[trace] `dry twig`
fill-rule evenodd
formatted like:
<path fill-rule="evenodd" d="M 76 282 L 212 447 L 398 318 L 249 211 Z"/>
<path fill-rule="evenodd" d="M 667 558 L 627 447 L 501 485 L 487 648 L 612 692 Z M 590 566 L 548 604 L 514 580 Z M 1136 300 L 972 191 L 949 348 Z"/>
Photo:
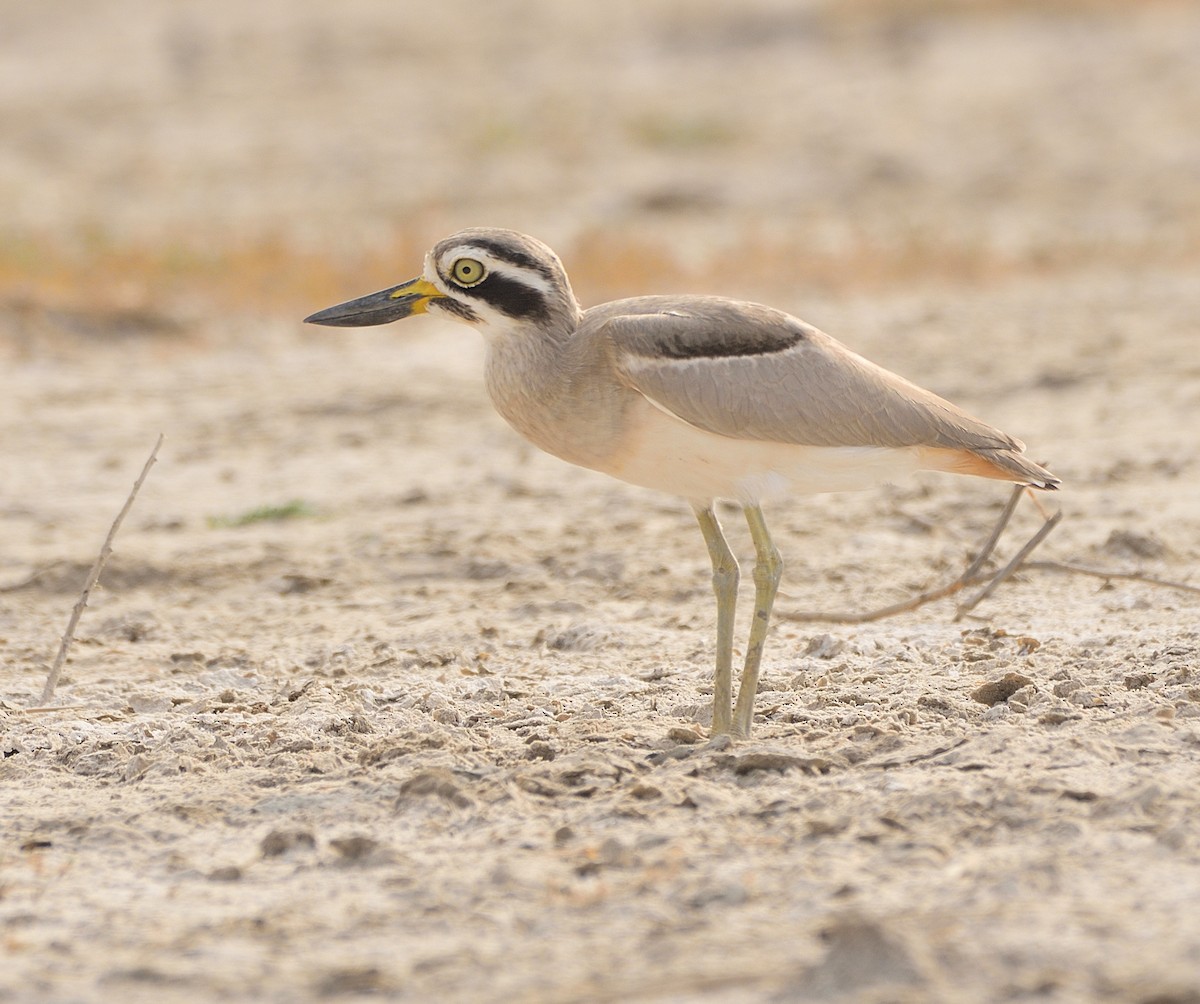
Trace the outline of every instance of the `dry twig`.
<path fill-rule="evenodd" d="M 160 434 L 140 474 L 134 484 L 122 508 L 116 517 L 106 537 L 102 547 L 89 573 L 79 598 L 74 607 L 56 657 L 41 694 L 40 703 L 44 705 L 50 701 L 59 680 L 78 622 L 102 571 L 104 565 L 112 550 L 112 544 L 122 522 L 130 510 L 136 496 L 155 461 L 165 436 Z"/>
<path fill-rule="evenodd" d="M 959 605 L 954 620 L 959 621 L 976 606 L 995 591 L 1016 569 L 1022 565 L 1027 557 L 1041 542 L 1061 519 L 1063 511 L 1059 511 L 1048 517 L 1036 533 L 1022 548 L 1015 557 L 991 578 L 985 587 L 972 597 Z"/>
<path fill-rule="evenodd" d="M 1025 567 L 1029 569 L 1055 571 L 1088 576 L 1109 580 L 1134 581 L 1196 594 L 1200 594 L 1200 586 L 1163 579 L 1137 572 L 1128 572 L 1104 570 L 1057 560 L 1043 560 L 1032 562 L 1026 562 Z"/>
<path fill-rule="evenodd" d="M 923 592 L 906 600 L 875 610 L 863 612 L 781 612 L 776 615 L 781 620 L 802 622 L 864 623 L 882 619 L 915 609 L 930 602 L 949 596 L 978 581 L 978 573 L 990 556 L 1005 528 L 1009 522 L 1025 488 L 1021 486 L 1015 486 L 999 518 L 974 559 L 965 571 L 953 581 L 943 586 Z M 1039 532 L 1044 538 L 1047 529 Z M 1057 522 L 1057 515 L 1052 519 Z"/>

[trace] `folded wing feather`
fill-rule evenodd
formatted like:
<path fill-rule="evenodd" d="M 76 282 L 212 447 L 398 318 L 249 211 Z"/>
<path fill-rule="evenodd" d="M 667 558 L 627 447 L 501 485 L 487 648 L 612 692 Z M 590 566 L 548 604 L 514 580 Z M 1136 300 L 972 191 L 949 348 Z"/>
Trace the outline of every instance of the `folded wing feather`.
<path fill-rule="evenodd" d="M 655 298 L 624 301 L 619 312 L 600 320 L 600 332 L 608 341 L 619 378 L 658 407 L 699 428 L 728 437 L 817 446 L 919 447 L 923 466 L 1053 487 L 1058 483 L 1050 474 L 1021 456 L 1022 442 L 976 419 L 958 407 L 855 354 L 828 335 L 787 314 L 762 306 L 719 298 L 697 297 L 672 301 L 669 310 Z"/>

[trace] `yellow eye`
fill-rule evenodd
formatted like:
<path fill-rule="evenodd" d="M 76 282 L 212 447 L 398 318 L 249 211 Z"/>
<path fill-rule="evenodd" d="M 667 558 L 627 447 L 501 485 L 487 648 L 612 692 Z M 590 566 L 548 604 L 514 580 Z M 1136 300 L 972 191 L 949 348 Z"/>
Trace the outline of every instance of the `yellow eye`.
<path fill-rule="evenodd" d="M 461 258 L 454 262 L 452 269 L 452 278 L 460 285 L 470 287 L 480 282 L 485 278 L 486 272 L 484 266 L 478 260 L 467 258 Z"/>

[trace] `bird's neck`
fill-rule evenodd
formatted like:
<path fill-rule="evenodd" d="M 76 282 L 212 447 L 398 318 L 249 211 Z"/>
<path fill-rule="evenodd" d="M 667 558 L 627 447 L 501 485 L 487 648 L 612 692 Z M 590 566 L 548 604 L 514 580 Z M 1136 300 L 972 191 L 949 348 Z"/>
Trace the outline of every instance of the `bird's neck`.
<path fill-rule="evenodd" d="M 586 436 L 574 437 L 564 436 L 564 430 L 575 429 L 590 403 L 573 391 L 579 376 L 589 368 L 586 347 L 575 336 L 575 324 L 518 328 L 502 334 L 494 332 L 488 337 L 485 375 L 488 392 L 497 411 L 516 431 L 542 449 L 569 462 L 589 466 L 593 463 Z"/>
<path fill-rule="evenodd" d="M 565 324 L 548 326 L 515 325 L 505 329 L 492 329 L 484 331 L 487 350 L 485 375 L 489 393 L 499 412 L 520 431 L 524 432 L 515 416 L 536 412 L 563 393 L 569 380 L 571 327 Z"/>

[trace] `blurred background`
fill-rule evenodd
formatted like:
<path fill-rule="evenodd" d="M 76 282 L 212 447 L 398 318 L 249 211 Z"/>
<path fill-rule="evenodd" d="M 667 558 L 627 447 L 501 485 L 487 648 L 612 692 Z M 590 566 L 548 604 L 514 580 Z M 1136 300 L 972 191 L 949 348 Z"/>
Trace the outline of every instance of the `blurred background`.
<path fill-rule="evenodd" d="M 561 251 L 584 300 L 674 287 L 759 296 L 820 290 L 867 291 L 882 284 L 979 282 L 1062 269 L 1198 265 L 1200 243 L 1200 7 L 1184 0 L 662 0 L 597 4 L 523 0 L 438 5 L 390 0 L 260 2 L 6 0 L 0 44 L 0 307 L 8 313 L 31 306 L 274 311 L 303 317 L 312 307 L 409 275 L 431 242 L 465 225 L 505 225 L 538 235 Z"/>

